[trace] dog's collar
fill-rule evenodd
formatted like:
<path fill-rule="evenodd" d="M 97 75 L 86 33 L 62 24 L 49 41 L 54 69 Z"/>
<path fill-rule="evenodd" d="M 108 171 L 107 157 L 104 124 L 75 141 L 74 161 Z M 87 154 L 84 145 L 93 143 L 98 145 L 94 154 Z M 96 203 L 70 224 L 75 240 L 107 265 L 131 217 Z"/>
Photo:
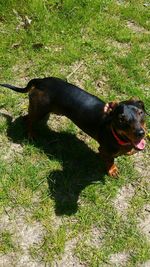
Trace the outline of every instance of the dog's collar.
<path fill-rule="evenodd" d="M 114 130 L 115 129 L 111 128 L 112 132 L 112 133 L 114 137 L 118 143 L 118 144 L 123 146 L 126 145 L 131 145 L 131 143 L 126 141 L 121 140 L 120 138 Z"/>

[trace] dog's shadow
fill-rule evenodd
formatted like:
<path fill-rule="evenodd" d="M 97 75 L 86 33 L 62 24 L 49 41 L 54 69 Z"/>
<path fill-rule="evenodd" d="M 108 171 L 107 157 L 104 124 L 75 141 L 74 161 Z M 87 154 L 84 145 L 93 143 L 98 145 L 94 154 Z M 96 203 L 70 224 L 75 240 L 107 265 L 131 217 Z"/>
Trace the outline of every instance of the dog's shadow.
<path fill-rule="evenodd" d="M 81 192 L 84 188 L 91 184 L 95 182 L 104 183 L 104 168 L 103 164 L 100 160 L 99 155 L 90 149 L 84 142 L 80 140 L 73 134 L 65 132 L 60 133 L 52 131 L 45 125 L 40 125 L 38 133 L 39 135 L 37 141 L 32 143 L 37 147 L 43 150 L 50 159 L 59 161 L 62 166 L 62 170 L 55 170 L 50 172 L 47 178 L 49 189 L 49 195 L 54 199 L 55 203 L 55 211 L 57 215 L 64 215 L 62 214 L 70 215 L 76 212 L 78 208 L 78 199 Z M 8 137 L 12 139 L 16 143 L 23 143 L 27 141 L 25 138 L 25 128 L 24 124 L 23 117 L 20 117 L 13 121 L 11 117 L 6 115 L 8 127 L 7 130 Z"/>

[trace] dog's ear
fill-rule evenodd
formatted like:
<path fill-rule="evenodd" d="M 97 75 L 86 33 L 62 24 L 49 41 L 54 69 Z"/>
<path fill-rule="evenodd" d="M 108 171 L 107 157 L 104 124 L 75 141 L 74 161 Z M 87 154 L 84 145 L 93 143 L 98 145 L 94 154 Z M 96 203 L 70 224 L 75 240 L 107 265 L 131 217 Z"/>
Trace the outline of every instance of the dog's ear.
<path fill-rule="evenodd" d="M 108 114 L 114 110 L 118 105 L 118 103 L 114 101 L 112 102 L 106 103 L 104 107 L 104 113 L 107 113 Z"/>
<path fill-rule="evenodd" d="M 150 116 L 150 113 L 147 112 L 145 108 L 144 102 L 140 100 L 137 98 L 133 98 L 135 97 L 131 98 L 128 100 L 121 102 L 128 105 L 132 105 L 135 106 L 140 109 L 143 110 L 146 115 Z"/>
<path fill-rule="evenodd" d="M 126 103 L 132 105 L 133 105 L 139 108 L 140 109 L 141 109 L 145 112 L 146 112 L 145 109 L 144 102 L 140 100 L 137 98 L 130 98 L 129 101 L 128 99 Z"/>
<path fill-rule="evenodd" d="M 137 102 L 136 100 L 137 107 L 138 107 L 144 111 L 145 112 L 146 112 L 145 109 L 144 102 L 140 100 L 138 100 Z"/>

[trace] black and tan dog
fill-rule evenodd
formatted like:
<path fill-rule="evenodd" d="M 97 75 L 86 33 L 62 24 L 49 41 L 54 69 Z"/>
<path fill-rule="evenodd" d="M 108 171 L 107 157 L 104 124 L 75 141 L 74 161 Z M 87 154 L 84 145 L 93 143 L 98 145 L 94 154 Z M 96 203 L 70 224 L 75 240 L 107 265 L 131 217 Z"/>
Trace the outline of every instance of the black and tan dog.
<path fill-rule="evenodd" d="M 132 99 L 118 103 L 112 102 L 107 104 L 95 96 L 88 93 L 78 87 L 60 79 L 52 77 L 39 79 L 34 79 L 29 82 L 25 88 L 21 88 L 6 84 L 1 84 L 1 86 L 9 88 L 17 92 L 24 93 L 29 93 L 28 131 L 28 136 L 33 139 L 34 135 L 34 126 L 48 114 L 52 112 L 61 115 L 65 115 L 70 119 L 80 128 L 86 133 L 100 143 L 100 154 L 106 165 L 107 173 L 111 176 L 117 175 L 118 170 L 114 162 L 114 158 L 123 154 L 132 154 L 133 150 L 143 150 L 145 146 L 145 140 L 143 139 L 145 135 L 144 123 L 145 113 L 144 105 L 142 101 Z"/>

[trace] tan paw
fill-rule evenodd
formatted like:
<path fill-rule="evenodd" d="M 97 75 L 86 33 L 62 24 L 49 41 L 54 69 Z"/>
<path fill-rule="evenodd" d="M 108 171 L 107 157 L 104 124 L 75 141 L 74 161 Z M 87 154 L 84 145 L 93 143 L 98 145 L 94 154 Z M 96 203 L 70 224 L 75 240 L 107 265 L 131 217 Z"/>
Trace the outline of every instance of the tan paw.
<path fill-rule="evenodd" d="M 115 166 L 117 165 L 112 165 L 112 166 L 108 171 L 108 175 L 112 177 L 118 176 L 119 172 L 117 167 Z"/>

